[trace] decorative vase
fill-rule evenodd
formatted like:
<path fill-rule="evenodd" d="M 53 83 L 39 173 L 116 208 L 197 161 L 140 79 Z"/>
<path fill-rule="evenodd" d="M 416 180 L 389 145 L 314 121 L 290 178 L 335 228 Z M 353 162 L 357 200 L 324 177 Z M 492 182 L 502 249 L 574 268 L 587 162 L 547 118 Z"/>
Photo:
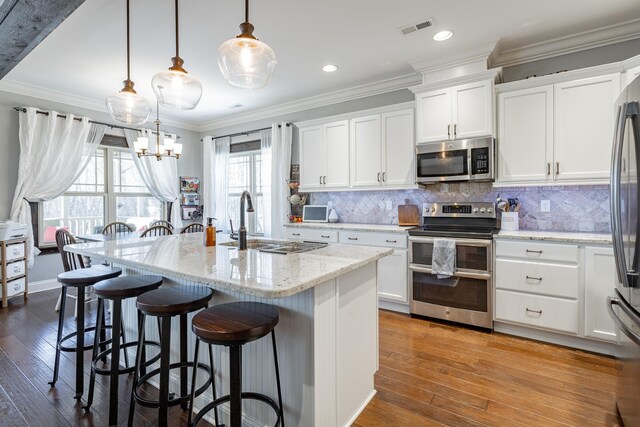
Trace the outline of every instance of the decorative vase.
<path fill-rule="evenodd" d="M 337 223 L 339 219 L 335 209 L 332 209 L 328 217 L 328 221 L 331 223 Z"/>

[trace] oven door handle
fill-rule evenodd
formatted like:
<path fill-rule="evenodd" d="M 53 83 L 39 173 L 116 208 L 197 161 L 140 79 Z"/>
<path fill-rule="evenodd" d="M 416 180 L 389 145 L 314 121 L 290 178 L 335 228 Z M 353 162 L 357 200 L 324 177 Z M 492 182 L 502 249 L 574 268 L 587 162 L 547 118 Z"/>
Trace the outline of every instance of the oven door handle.
<path fill-rule="evenodd" d="M 485 247 L 491 247 L 493 242 L 492 240 L 478 239 L 462 239 L 454 238 L 456 246 L 462 246 Z M 409 236 L 409 242 L 422 243 L 434 243 L 434 237 Z"/>
<path fill-rule="evenodd" d="M 483 273 L 466 271 L 456 270 L 452 276 L 453 277 L 471 278 L 473 279 L 486 280 L 491 279 L 491 273 L 487 272 L 481 272 Z M 430 274 L 433 274 L 432 269 L 427 267 L 422 266 L 418 264 L 410 263 L 408 268 L 413 271 Z"/>

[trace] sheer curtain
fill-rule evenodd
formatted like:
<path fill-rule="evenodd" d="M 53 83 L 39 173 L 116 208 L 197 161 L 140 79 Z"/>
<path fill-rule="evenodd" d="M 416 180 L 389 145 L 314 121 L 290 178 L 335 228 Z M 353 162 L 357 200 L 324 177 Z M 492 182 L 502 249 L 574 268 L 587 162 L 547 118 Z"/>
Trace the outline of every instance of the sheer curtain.
<path fill-rule="evenodd" d="M 61 118 L 56 111 L 49 111 L 47 115 L 37 113 L 37 109 L 29 107 L 24 114 L 19 114 L 19 133 L 20 151 L 18 177 L 11 210 L 11 220 L 29 225 L 33 224 L 29 202 L 38 202 L 52 200 L 66 191 L 83 171 L 99 145 L 106 129 L 104 125 L 89 124 L 89 118 L 83 117 L 78 121 L 73 114 L 66 114 L 66 118 Z M 28 226 L 28 268 L 33 266 L 35 256 L 40 252 L 34 245 L 32 227 Z"/>
<path fill-rule="evenodd" d="M 135 152 L 134 143 L 135 139 L 139 136 L 145 136 L 149 138 L 150 146 L 154 146 L 156 135 L 149 130 L 134 131 L 125 129 L 124 131 L 128 146 L 134 160 L 135 165 L 140 174 L 143 181 L 153 196 L 157 199 L 166 202 L 172 203 L 171 218 L 171 222 L 175 227 L 180 228 L 183 226 L 180 209 L 180 188 L 177 164 L 178 160 L 172 157 L 164 157 L 159 161 L 154 157 L 148 156 L 139 158 Z M 165 137 L 165 133 L 160 134 L 161 142 Z M 170 137 L 176 139 L 176 135 L 167 135 Z"/>
<path fill-rule="evenodd" d="M 261 131 L 261 151 L 263 166 L 264 200 L 265 235 L 275 238 L 285 238 L 284 225 L 288 221 L 289 205 L 287 198 L 289 194 L 288 180 L 290 176 L 292 135 L 292 127 L 285 122 L 273 124 L 271 131 Z"/>
<path fill-rule="evenodd" d="M 205 222 L 207 217 L 213 217 L 217 218 L 216 227 L 224 232 L 230 231 L 227 201 L 228 187 L 228 165 L 230 149 L 230 137 L 214 139 L 210 137 L 203 138 L 204 146 L 204 179 L 205 185 L 204 204 Z"/>

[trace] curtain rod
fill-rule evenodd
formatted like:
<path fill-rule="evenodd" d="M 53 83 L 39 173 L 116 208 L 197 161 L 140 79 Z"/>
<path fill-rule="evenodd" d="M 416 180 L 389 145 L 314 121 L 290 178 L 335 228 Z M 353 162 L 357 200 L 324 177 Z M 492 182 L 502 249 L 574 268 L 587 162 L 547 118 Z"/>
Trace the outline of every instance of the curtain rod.
<path fill-rule="evenodd" d="M 92 120 L 89 120 L 89 123 L 101 125 L 104 125 L 110 128 L 115 129 L 113 128 L 126 130 L 139 131 L 140 129 L 111 124 Z M 15 112 L 16 111 L 25 113 L 27 111 L 26 108 L 20 107 L 14 107 Z M 49 112 L 37 110 L 36 113 L 38 114 L 49 115 Z M 63 114 L 58 114 L 58 117 L 63 118 L 67 118 L 67 116 Z M 74 117 L 74 120 L 81 121 L 82 119 L 78 117 Z M 149 130 L 153 134 L 157 134 L 157 132 Z M 177 139 L 181 138 L 180 136 L 176 135 Z"/>
<path fill-rule="evenodd" d="M 272 129 L 272 127 L 267 127 L 263 128 L 257 129 L 252 130 L 234 133 L 220 136 L 214 136 L 213 138 L 215 139 L 229 137 L 241 136 L 245 136 L 262 131 Z M 288 127 L 293 125 L 293 123 L 291 122 L 287 122 L 286 125 Z M 278 127 L 280 128 L 281 126 L 279 123 Z M 199 140 L 202 142 L 204 139 Z"/>

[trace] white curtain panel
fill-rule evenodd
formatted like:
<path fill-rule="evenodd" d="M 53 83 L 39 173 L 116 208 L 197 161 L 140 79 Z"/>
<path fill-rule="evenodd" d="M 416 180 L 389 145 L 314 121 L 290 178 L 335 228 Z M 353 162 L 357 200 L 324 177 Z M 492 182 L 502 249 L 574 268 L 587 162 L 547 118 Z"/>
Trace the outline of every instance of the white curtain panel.
<path fill-rule="evenodd" d="M 265 226 L 265 235 L 268 228 L 270 238 L 285 239 L 284 224 L 288 222 L 288 215 L 290 211 L 288 199 L 289 193 L 288 181 L 290 177 L 292 137 L 292 126 L 284 122 L 272 124 L 269 148 L 263 148 L 263 169 L 265 184 L 265 209 Z M 269 152 L 270 161 L 265 160 L 264 152 Z M 267 210 L 271 218 L 267 221 Z M 266 180 L 270 181 L 270 184 L 266 184 Z M 266 137 L 261 141 L 267 141 Z"/>
<path fill-rule="evenodd" d="M 207 217 L 213 217 L 217 219 L 216 228 L 225 232 L 230 231 L 227 201 L 228 189 L 228 166 L 231 140 L 229 137 L 214 139 L 210 137 L 203 138 L 204 145 L 203 149 L 204 153 L 204 208 L 205 222 Z"/>
<path fill-rule="evenodd" d="M 264 130 L 260 132 L 262 170 L 263 197 L 262 200 L 263 206 L 256 206 L 256 200 L 254 197 L 254 206 L 258 209 L 262 210 L 264 219 L 263 230 L 265 236 L 276 238 L 273 234 L 274 230 L 273 220 L 275 216 L 276 212 L 272 212 L 272 208 L 274 204 L 272 197 L 273 192 L 272 187 L 274 167 L 273 162 L 273 145 L 272 130 Z"/>
<path fill-rule="evenodd" d="M 134 160 L 136 167 L 140 174 L 143 181 L 153 196 L 157 199 L 168 203 L 172 203 L 171 218 L 171 222 L 177 229 L 183 226 L 180 209 L 180 187 L 177 163 L 177 159 L 173 157 L 163 157 L 159 162 L 154 156 L 143 156 L 139 158 L 135 152 L 134 142 L 140 135 L 149 138 L 149 147 L 155 147 L 156 136 L 152 131 L 145 129 L 139 131 L 125 130 L 124 131 L 128 146 Z M 165 134 L 161 132 L 160 137 L 161 142 L 165 139 Z M 170 134 L 166 136 L 173 138 L 176 142 L 176 135 Z"/>
<path fill-rule="evenodd" d="M 103 125 L 90 124 L 88 118 L 83 117 L 78 120 L 71 114 L 66 114 L 66 118 L 61 118 L 56 111 L 49 111 L 47 115 L 37 113 L 37 109 L 29 107 L 24 114 L 19 114 L 19 135 L 20 149 L 18 179 L 11 209 L 11 220 L 28 225 L 28 267 L 32 268 L 35 256 L 40 252 L 34 245 L 34 237 L 30 225 L 32 224 L 31 211 L 28 202 L 38 202 L 52 200 L 65 192 L 82 172 L 98 147 L 107 127 Z"/>

